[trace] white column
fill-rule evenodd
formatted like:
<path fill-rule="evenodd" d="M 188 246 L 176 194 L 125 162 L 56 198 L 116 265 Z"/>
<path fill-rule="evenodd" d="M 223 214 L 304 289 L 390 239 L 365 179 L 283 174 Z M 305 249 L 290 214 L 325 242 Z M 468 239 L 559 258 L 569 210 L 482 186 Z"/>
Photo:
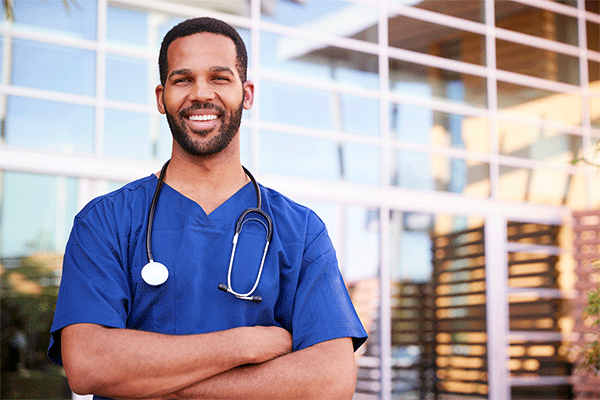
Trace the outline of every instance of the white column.
<path fill-rule="evenodd" d="M 508 353 L 509 316 L 508 295 L 508 268 L 507 245 L 507 222 L 505 217 L 498 214 L 487 216 L 484 229 L 485 237 L 485 266 L 486 288 L 486 305 L 488 368 L 488 383 L 489 387 L 488 400 L 511 400 L 510 377 L 508 367 L 509 358 Z"/>

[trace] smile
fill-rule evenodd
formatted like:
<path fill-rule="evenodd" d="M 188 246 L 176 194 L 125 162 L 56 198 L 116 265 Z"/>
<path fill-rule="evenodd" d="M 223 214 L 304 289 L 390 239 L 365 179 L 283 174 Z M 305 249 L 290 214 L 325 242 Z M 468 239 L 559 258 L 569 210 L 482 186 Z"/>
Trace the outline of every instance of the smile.
<path fill-rule="evenodd" d="M 193 121 L 207 121 L 216 120 L 217 118 L 217 116 L 213 114 L 214 115 L 191 115 L 187 118 Z"/>

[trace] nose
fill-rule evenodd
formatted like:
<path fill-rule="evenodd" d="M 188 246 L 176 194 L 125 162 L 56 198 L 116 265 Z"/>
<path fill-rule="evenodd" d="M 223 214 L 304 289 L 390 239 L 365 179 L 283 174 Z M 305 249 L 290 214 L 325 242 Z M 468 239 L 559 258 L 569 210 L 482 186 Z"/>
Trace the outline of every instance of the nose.
<path fill-rule="evenodd" d="M 191 90 L 189 95 L 190 101 L 204 102 L 212 100 L 215 98 L 215 94 L 214 90 L 211 86 L 210 83 L 203 80 L 196 80 L 192 86 Z"/>

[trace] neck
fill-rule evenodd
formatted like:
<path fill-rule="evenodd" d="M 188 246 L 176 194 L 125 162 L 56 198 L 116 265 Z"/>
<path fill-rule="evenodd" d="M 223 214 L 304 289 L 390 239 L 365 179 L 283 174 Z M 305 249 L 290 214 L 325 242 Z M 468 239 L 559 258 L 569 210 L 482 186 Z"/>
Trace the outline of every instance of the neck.
<path fill-rule="evenodd" d="M 221 154 L 211 157 L 197 157 L 184 153 L 174 150 L 165 175 L 165 183 L 185 196 L 198 203 L 208 215 L 250 181 L 243 170 L 238 154 L 231 155 Z"/>

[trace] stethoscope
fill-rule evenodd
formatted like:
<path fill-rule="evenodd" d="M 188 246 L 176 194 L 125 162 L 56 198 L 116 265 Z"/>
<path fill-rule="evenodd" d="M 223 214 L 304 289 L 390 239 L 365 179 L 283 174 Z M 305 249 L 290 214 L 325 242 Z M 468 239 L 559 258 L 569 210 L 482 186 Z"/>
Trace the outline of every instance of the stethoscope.
<path fill-rule="evenodd" d="M 257 204 L 256 208 L 247 208 L 238 218 L 232 243 L 233 243 L 229 264 L 227 278 L 227 285 L 222 283 L 218 285 L 218 289 L 230 293 L 239 299 L 248 300 L 258 303 L 262 301 L 262 297 L 257 295 L 253 295 L 260 281 L 267 252 L 272 236 L 273 230 L 271 217 L 261 209 L 262 201 L 260 190 L 256 180 L 248 170 L 242 166 L 245 173 L 250 179 L 256 192 Z M 233 290 L 231 280 L 234 259 L 238 241 L 238 238 L 244 224 L 249 221 L 256 221 L 263 225 L 266 231 L 266 241 L 259 269 L 253 287 L 246 293 L 239 293 Z M 165 265 L 154 260 L 151 248 L 151 239 L 152 229 L 155 211 L 164 180 L 164 176 L 169 162 L 168 160 L 162 167 L 151 204 L 148 216 L 148 221 L 146 233 L 146 248 L 148 263 L 142 268 L 141 275 L 143 280 L 148 284 L 152 286 L 157 286 L 163 284 L 168 278 L 169 272 Z M 257 214 L 263 218 L 247 217 L 251 214 Z"/>

